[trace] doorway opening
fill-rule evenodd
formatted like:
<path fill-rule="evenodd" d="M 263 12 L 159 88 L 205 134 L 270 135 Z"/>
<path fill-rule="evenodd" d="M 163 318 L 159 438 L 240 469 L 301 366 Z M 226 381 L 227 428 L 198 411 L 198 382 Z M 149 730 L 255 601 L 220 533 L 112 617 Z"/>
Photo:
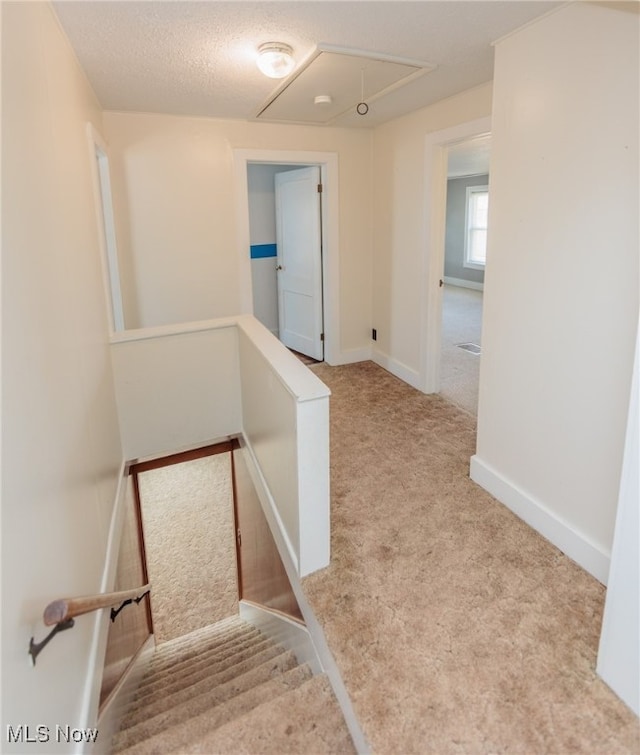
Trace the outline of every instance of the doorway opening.
<path fill-rule="evenodd" d="M 324 357 L 324 307 L 322 225 L 322 185 L 319 165 L 268 164 L 251 162 L 247 166 L 247 175 L 250 239 L 251 275 L 254 315 L 285 345 L 306 362 L 321 362 Z"/>
<path fill-rule="evenodd" d="M 472 414 L 477 415 L 481 343 L 482 313 L 487 231 L 488 224 L 490 133 L 450 145 L 447 149 L 447 174 L 442 311 L 439 394 Z"/>
<path fill-rule="evenodd" d="M 479 329 L 466 336 L 464 331 L 450 335 L 442 330 L 452 323 L 448 313 L 456 310 L 454 294 L 459 293 L 458 299 L 478 298 L 473 280 L 459 285 L 466 275 L 458 270 L 456 274 L 447 273 L 445 266 L 445 252 L 447 232 L 447 203 L 450 153 L 455 156 L 458 152 L 464 163 L 471 164 L 483 150 L 488 164 L 488 151 L 490 143 L 491 119 L 487 117 L 429 134 L 426 139 L 425 159 L 427 231 L 424 246 L 425 289 L 424 293 L 421 326 L 423 336 L 421 340 L 420 387 L 426 393 L 441 393 L 448 366 L 443 359 L 444 340 L 453 341 L 454 354 L 475 360 L 474 371 L 479 374 L 479 354 L 460 348 L 460 344 L 468 343 L 481 348 Z M 458 168 L 459 175 L 451 178 L 463 178 L 462 173 L 488 175 L 488 166 L 478 169 Z M 474 377 L 471 406 L 466 409 L 477 415 L 477 393 L 478 377 Z M 475 318 L 481 323 L 481 301 L 470 304 L 469 310 L 476 313 Z M 466 233 L 466 205 L 462 205 L 464 211 L 463 238 Z M 462 292 L 453 291 L 454 283 L 456 288 L 467 290 Z M 445 312 L 445 296 L 449 306 Z M 463 260 L 459 268 L 465 269 Z M 452 166 L 457 162 L 452 157 Z"/>
<path fill-rule="evenodd" d="M 442 320 L 440 382 L 440 395 L 473 415 L 477 415 L 479 376 L 481 351 L 482 291 L 452 285 L 445 283 L 442 302 Z"/>
<path fill-rule="evenodd" d="M 320 305 L 319 311 L 308 308 L 301 316 L 308 317 L 310 312 L 316 312 L 315 318 L 305 323 L 307 330 L 312 331 L 321 344 L 321 357 L 329 364 L 339 363 L 339 327 L 340 319 L 339 300 L 339 234 L 338 153 L 280 150 L 234 150 L 236 198 L 238 213 L 238 246 L 242 311 L 258 316 L 260 307 L 264 305 L 264 290 L 270 291 L 270 303 L 263 321 L 268 329 L 274 332 L 280 313 L 275 311 L 274 302 L 278 302 L 276 266 L 280 264 L 276 239 L 264 241 L 252 234 L 257 222 L 264 222 L 259 210 L 255 212 L 250 208 L 249 171 L 262 170 L 268 175 L 267 165 L 273 168 L 271 174 L 293 172 L 313 166 L 319 171 L 321 188 L 319 232 L 321 245 L 321 256 L 315 278 L 320 280 L 320 293 L 314 301 Z M 266 263 L 252 255 L 251 246 L 276 243 L 276 249 L 266 247 Z M 269 224 L 275 227 L 275 188 L 271 200 L 257 204 L 263 208 L 271 205 Z M 289 345 L 294 351 L 306 353 L 300 346 Z M 267 280 L 267 287 L 257 291 L 264 281 L 261 276 Z M 282 338 L 278 321 L 278 337 Z M 315 355 L 305 358 L 316 360 Z"/>

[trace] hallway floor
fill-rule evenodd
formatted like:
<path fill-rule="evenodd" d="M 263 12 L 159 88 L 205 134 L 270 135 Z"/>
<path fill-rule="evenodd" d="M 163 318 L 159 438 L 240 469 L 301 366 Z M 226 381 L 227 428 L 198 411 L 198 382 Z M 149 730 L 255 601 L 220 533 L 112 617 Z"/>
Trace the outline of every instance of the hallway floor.
<path fill-rule="evenodd" d="M 638 720 L 595 673 L 595 667 L 605 588 L 468 478 L 469 457 L 474 453 L 475 419 L 439 396 L 421 394 L 370 362 L 338 367 L 319 365 L 312 369 L 331 389 L 332 565 L 304 579 L 302 587 L 322 627 L 368 742 L 376 754 L 577 753 L 620 755 L 639 751 Z"/>

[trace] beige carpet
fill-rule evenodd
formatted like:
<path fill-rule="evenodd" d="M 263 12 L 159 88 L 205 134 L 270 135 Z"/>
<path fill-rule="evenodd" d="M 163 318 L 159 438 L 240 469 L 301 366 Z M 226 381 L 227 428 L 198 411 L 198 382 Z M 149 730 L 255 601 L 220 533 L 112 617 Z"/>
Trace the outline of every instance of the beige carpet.
<path fill-rule="evenodd" d="M 471 343 L 481 346 L 481 332 L 483 295 L 481 291 L 448 285 L 444 285 L 443 293 L 440 376 L 440 395 L 473 415 L 477 415 L 480 356 L 460 348 L 459 344 Z"/>
<path fill-rule="evenodd" d="M 155 753 L 211 753 L 234 755 L 241 753 L 353 753 L 354 749 L 340 710 L 324 675 L 313 677 L 308 666 L 298 664 L 294 654 L 263 635 L 253 627 L 236 616 L 168 642 L 158 648 L 117 734 L 113 737 L 112 751 L 129 755 L 151 755 Z"/>
<path fill-rule="evenodd" d="M 152 588 L 151 600 L 156 642 L 161 643 L 238 613 L 237 583 L 230 466 L 229 453 L 207 457 L 146 472 L 139 475 L 141 499 L 149 575 Z"/>
<path fill-rule="evenodd" d="M 238 617 L 237 581 L 229 453 L 222 454 L 142 473 L 139 477 L 157 647 L 150 665 L 113 741 L 113 751 L 133 755 L 204 753 L 222 755 L 272 755 L 288 753 L 351 753 L 355 751 L 340 709 L 325 675 L 313 676 L 307 665 L 299 665 L 293 654 Z"/>
<path fill-rule="evenodd" d="M 594 673 L 604 596 L 601 585 L 468 479 L 468 464 L 475 445 L 474 419 L 442 398 L 420 394 L 370 362 L 341 367 L 317 366 L 312 369 L 331 389 L 332 563 L 328 568 L 304 579 L 303 588 L 322 626 L 372 751 L 379 754 L 574 753 L 618 755 L 639 752 L 638 720 Z"/>

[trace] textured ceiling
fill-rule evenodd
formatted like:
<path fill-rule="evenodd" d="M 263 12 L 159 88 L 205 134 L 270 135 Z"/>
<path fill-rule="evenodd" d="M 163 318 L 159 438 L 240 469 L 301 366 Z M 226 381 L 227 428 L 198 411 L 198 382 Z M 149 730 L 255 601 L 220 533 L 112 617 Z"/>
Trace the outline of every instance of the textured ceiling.
<path fill-rule="evenodd" d="M 319 44 L 356 49 L 386 55 L 428 61 L 436 68 L 375 100 L 366 116 L 358 116 L 352 108 L 331 123 L 343 126 L 373 126 L 492 79 L 494 40 L 562 3 L 542 0 L 424 0 L 420 2 L 401 0 L 338 0 L 295 0 L 288 2 L 145 0 L 141 2 L 80 0 L 53 2 L 57 15 L 104 109 L 243 119 L 254 119 L 282 85 L 261 75 L 255 64 L 256 47 L 267 41 L 280 41 L 292 45 L 298 66 L 315 53 Z M 286 119 L 297 120 L 289 112 Z"/>

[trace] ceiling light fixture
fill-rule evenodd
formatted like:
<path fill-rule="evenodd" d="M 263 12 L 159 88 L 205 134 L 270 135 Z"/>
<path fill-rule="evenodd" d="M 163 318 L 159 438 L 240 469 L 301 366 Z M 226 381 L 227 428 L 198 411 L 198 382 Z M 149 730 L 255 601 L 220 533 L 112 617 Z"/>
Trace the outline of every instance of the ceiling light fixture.
<path fill-rule="evenodd" d="M 261 72 L 268 77 L 277 79 L 286 77 L 293 70 L 295 63 L 293 56 L 293 49 L 287 44 L 276 42 L 271 42 L 261 45 L 258 49 L 257 65 Z"/>

